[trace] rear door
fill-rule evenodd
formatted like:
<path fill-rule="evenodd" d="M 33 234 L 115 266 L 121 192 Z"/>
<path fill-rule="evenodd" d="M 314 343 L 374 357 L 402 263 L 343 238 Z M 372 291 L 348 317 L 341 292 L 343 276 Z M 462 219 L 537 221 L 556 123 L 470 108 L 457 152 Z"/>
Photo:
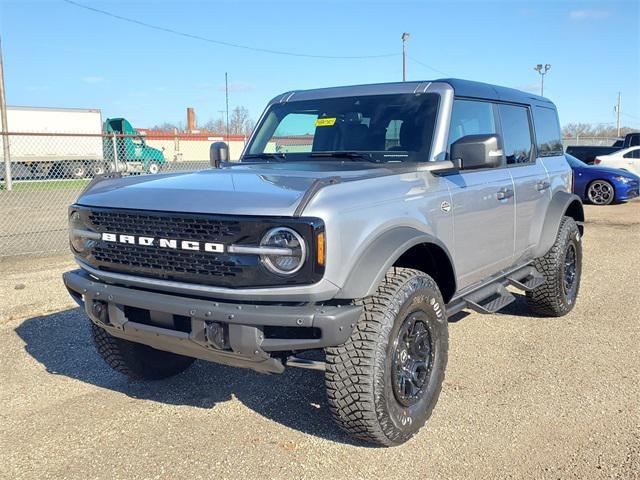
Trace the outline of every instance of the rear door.
<path fill-rule="evenodd" d="M 528 106 L 505 104 L 499 104 L 498 108 L 504 152 L 508 169 L 513 179 L 515 190 L 515 262 L 521 262 L 531 258 L 531 254 L 539 241 L 546 212 L 551 199 L 550 189 L 551 185 L 547 172 L 541 160 L 537 160 L 534 146 L 531 116 Z"/>
<path fill-rule="evenodd" d="M 515 209 L 513 183 L 507 167 L 464 171 L 446 176 L 451 194 L 454 225 L 454 260 L 461 289 L 478 282 L 512 264 L 514 249 L 514 217 Z M 449 135 L 449 152 L 451 143 L 465 136 L 476 134 L 498 134 L 496 106 L 490 102 L 474 100 L 456 99 L 453 106 Z"/>

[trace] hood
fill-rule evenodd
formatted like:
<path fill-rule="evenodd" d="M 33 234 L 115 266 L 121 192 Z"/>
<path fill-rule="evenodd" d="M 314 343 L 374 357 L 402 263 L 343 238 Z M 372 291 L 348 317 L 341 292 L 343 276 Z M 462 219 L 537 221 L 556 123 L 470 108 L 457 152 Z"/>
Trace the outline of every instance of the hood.
<path fill-rule="evenodd" d="M 591 176 L 603 175 L 610 176 L 617 176 L 628 177 L 638 181 L 639 177 L 633 173 L 623 169 L 603 166 L 599 165 L 585 165 L 585 167 L 580 167 L 578 170 L 583 174 Z"/>
<path fill-rule="evenodd" d="M 122 208 L 163 211 L 242 215 L 292 216 L 305 193 L 317 179 L 338 176 L 343 182 L 393 174 L 397 172 L 384 167 L 352 162 L 333 162 L 239 165 L 193 172 L 137 176 L 106 180 L 96 183 L 81 194 L 76 203 L 80 205 L 109 208 Z"/>

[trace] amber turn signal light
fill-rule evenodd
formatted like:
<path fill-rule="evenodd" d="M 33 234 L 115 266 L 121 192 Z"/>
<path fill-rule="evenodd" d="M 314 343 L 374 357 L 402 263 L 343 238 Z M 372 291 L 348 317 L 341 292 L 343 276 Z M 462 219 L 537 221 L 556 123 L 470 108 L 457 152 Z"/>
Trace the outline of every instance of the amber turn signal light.
<path fill-rule="evenodd" d="M 325 232 L 319 232 L 316 237 L 317 251 L 316 260 L 317 258 L 317 264 L 321 266 L 325 266 Z"/>

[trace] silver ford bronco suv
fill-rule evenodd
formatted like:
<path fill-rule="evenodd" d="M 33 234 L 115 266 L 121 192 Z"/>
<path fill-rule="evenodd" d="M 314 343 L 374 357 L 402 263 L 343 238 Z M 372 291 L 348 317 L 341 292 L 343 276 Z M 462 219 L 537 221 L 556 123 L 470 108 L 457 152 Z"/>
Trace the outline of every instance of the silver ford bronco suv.
<path fill-rule="evenodd" d="M 387 446 L 404 443 L 423 426 L 435 407 L 443 383 L 448 352 L 448 319 L 465 309 L 492 314 L 514 301 L 513 289 L 525 292 L 528 305 L 537 315 L 563 316 L 573 308 L 578 294 L 581 272 L 583 209 L 580 199 L 572 193 L 572 175 L 563 153 L 556 107 L 545 98 L 507 88 L 456 79 L 365 85 L 288 92 L 273 98 L 262 115 L 238 163 L 228 161 L 228 146 L 220 141 L 211 145 L 211 168 L 203 171 L 120 178 L 109 173 L 91 183 L 69 210 L 71 248 L 80 268 L 63 274 L 66 287 L 91 320 L 96 350 L 113 369 L 136 379 L 162 379 L 185 371 L 196 358 L 268 373 L 282 373 L 287 366 L 324 370 L 329 409 L 339 426 L 354 437 Z"/>

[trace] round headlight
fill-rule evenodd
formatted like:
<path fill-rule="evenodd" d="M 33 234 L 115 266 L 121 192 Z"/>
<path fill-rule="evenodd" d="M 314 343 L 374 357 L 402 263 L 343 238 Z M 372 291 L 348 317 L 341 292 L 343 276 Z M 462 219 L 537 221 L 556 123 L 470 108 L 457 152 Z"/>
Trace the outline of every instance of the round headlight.
<path fill-rule="evenodd" d="M 288 254 L 267 254 L 261 255 L 261 262 L 272 272 L 281 275 L 290 275 L 300 270 L 304 264 L 306 257 L 306 246 L 303 238 L 291 228 L 283 227 L 279 227 L 269 230 L 263 237 L 260 244 L 263 247 L 271 247 L 289 250 Z"/>
<path fill-rule="evenodd" d="M 85 239 L 76 233 L 82 226 L 81 220 L 79 212 L 75 211 L 70 214 L 69 220 L 69 238 L 72 249 L 79 253 L 83 252 L 85 249 Z"/>
<path fill-rule="evenodd" d="M 100 235 L 86 230 L 86 226 L 84 225 L 80 216 L 79 212 L 75 211 L 71 213 L 69 220 L 69 238 L 71 246 L 76 253 L 82 253 L 94 246 L 95 239 Z"/>

